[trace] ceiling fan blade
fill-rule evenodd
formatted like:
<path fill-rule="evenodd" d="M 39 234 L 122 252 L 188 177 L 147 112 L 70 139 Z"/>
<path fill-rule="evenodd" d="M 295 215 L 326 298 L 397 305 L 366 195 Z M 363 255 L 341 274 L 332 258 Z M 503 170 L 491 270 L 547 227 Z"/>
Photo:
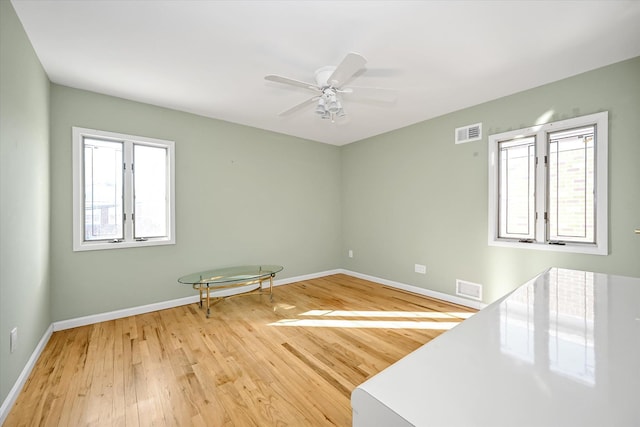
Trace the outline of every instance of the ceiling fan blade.
<path fill-rule="evenodd" d="M 321 88 L 314 84 L 301 81 L 281 76 L 277 75 L 265 75 L 265 80 L 291 85 L 308 89 L 315 91 L 321 91 Z"/>
<path fill-rule="evenodd" d="M 356 53 L 352 52 L 347 54 L 340 64 L 336 68 L 335 70 L 327 80 L 328 84 L 335 87 L 339 87 L 344 84 L 357 72 L 363 68 L 367 61 L 364 57 Z"/>
<path fill-rule="evenodd" d="M 385 88 L 373 87 L 366 87 L 350 86 L 338 91 L 338 92 L 345 95 L 345 97 L 356 99 L 365 99 L 374 100 L 379 102 L 392 103 L 398 100 L 398 90 Z"/>
<path fill-rule="evenodd" d="M 308 99 L 286 110 L 279 113 L 278 115 L 281 116 L 285 116 L 293 113 L 306 107 L 311 104 L 315 103 L 320 97 L 319 96 L 315 96 L 313 97 Z"/>

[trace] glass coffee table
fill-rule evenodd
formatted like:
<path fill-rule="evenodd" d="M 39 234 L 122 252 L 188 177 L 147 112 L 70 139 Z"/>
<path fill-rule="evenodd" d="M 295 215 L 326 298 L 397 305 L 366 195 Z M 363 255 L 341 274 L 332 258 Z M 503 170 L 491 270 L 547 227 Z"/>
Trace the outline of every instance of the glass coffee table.
<path fill-rule="evenodd" d="M 283 270 L 283 267 L 278 265 L 246 265 L 208 270 L 183 276 L 178 279 L 178 283 L 189 284 L 195 289 L 199 291 L 200 298 L 199 303 L 201 309 L 206 302 L 207 316 L 210 317 L 210 307 L 224 300 L 231 297 L 258 293 L 262 293 L 262 283 L 269 280 L 269 291 L 270 299 L 273 300 L 273 279 L 277 273 Z M 211 291 L 217 291 L 221 290 L 248 286 L 254 284 L 258 287 L 235 294 L 217 297 L 210 295 Z"/>

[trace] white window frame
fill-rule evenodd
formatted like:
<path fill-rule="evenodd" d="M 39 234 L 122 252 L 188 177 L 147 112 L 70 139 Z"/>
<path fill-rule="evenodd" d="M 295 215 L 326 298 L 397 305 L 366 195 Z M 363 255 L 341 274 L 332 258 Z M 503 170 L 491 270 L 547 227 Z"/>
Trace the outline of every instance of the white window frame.
<path fill-rule="evenodd" d="M 171 141 L 98 130 L 76 127 L 72 127 L 73 203 L 73 251 L 103 250 L 175 244 L 175 142 Z M 130 147 L 130 152 L 125 148 L 123 155 L 123 160 L 126 165 L 124 180 L 124 212 L 126 216 L 124 223 L 124 239 L 117 241 L 85 241 L 84 226 L 85 211 L 84 204 L 84 160 L 83 149 L 85 137 L 110 140 L 124 142 L 126 147 Z M 167 220 L 168 236 L 149 238 L 145 240 L 135 240 L 133 236 L 134 228 L 132 219 L 133 207 L 133 199 L 132 158 L 133 144 L 138 144 L 166 148 L 168 154 L 167 163 L 167 181 L 169 189 L 167 204 Z"/>
<path fill-rule="evenodd" d="M 608 255 L 608 111 L 570 119 L 548 123 L 488 136 L 489 151 L 488 244 L 493 246 L 575 253 L 602 255 Z M 566 242 L 562 245 L 551 244 L 547 241 L 545 213 L 547 210 L 548 196 L 546 164 L 544 160 L 547 155 L 547 138 L 550 133 L 589 125 L 596 125 L 596 142 L 595 159 L 596 163 L 595 180 L 595 200 L 596 206 L 595 217 L 595 244 Z M 536 155 L 537 159 L 535 185 L 536 191 L 535 204 L 536 208 L 535 239 L 531 242 L 526 242 L 498 237 L 499 226 L 498 222 L 499 210 L 499 180 L 498 147 L 500 142 L 527 136 L 536 136 Z"/>

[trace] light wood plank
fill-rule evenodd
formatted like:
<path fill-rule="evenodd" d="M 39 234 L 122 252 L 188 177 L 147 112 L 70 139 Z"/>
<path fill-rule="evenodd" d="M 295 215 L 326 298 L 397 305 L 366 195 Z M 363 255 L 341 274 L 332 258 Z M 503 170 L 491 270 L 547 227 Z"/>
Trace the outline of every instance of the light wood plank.
<path fill-rule="evenodd" d="M 344 275 L 334 275 L 275 288 L 273 302 L 266 294 L 230 299 L 213 307 L 210 318 L 195 304 L 57 332 L 53 334 L 7 419 L 4 426 L 248 426 L 351 425 L 350 393 L 356 386 L 444 331 L 440 329 L 393 328 L 394 322 L 407 322 L 418 327 L 426 322 L 459 322 L 473 310 Z M 370 321 L 386 321 L 381 327 L 362 327 Z M 434 318 L 416 316 L 411 313 L 438 313 Z M 301 327 L 300 320 L 315 324 Z M 393 317 L 381 316 L 396 311 Z"/>

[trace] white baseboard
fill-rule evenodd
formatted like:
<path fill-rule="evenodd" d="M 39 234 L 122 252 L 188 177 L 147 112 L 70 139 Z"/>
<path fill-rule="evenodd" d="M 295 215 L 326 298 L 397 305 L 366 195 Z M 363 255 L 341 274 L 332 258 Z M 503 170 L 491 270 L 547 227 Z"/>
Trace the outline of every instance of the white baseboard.
<path fill-rule="evenodd" d="M 478 301 L 476 301 L 467 299 L 419 287 L 381 278 L 343 269 L 339 272 L 341 273 L 373 282 L 414 293 L 456 304 L 480 310 L 488 305 Z"/>
<path fill-rule="evenodd" d="M 118 310 L 59 321 L 53 323 L 53 331 L 58 331 L 126 317 L 166 309 L 198 302 L 199 296 L 195 295 L 178 299 Z M 333 274 L 341 273 L 341 270 L 331 270 L 288 278 L 274 280 L 274 286 L 278 286 L 305 280 L 308 280 Z M 244 286 L 230 290 L 226 290 L 209 293 L 213 297 L 226 296 L 246 290 Z M 263 284 L 263 288 L 268 287 L 268 282 Z M 256 287 L 256 285 L 250 285 L 246 288 Z"/>
<path fill-rule="evenodd" d="M 19 376 L 0 407 L 0 425 L 3 425 L 10 411 L 36 363 L 49 340 L 53 332 L 53 325 L 50 325 L 47 329 L 37 345 Z"/>
<path fill-rule="evenodd" d="M 65 320 L 53 322 L 53 331 L 58 331 L 97 323 L 126 317 L 175 307 L 192 303 L 198 302 L 199 296 L 195 295 L 193 296 L 140 306 L 91 315 Z"/>
<path fill-rule="evenodd" d="M 71 319 L 53 322 L 44 334 L 8 395 L 0 407 L 0 426 L 3 423 L 35 364 L 54 331 L 58 331 L 126 317 L 175 307 L 199 302 L 199 295 L 188 297 L 108 312 Z M 273 286 L 278 286 L 327 276 L 335 274 L 344 274 L 399 289 L 441 300 L 477 309 L 485 308 L 486 304 L 477 301 L 473 301 L 443 293 L 429 290 L 415 286 L 376 277 L 344 269 L 335 269 L 316 273 L 275 280 Z M 269 285 L 263 283 L 263 288 Z"/>
<path fill-rule="evenodd" d="M 278 280 L 274 282 L 274 286 L 283 285 L 302 281 L 315 279 L 316 278 L 324 277 L 330 275 L 344 273 L 344 270 L 340 269 L 336 269 L 332 270 L 328 270 L 326 271 L 299 276 Z"/>
<path fill-rule="evenodd" d="M 414 293 L 476 309 L 482 309 L 487 305 L 480 302 L 471 300 L 394 281 L 343 269 L 335 269 L 310 274 L 274 280 L 274 287 L 302 281 L 309 280 L 335 274 L 344 274 Z M 195 295 L 188 297 L 108 312 L 60 321 L 52 323 L 53 331 L 58 331 L 126 317 L 166 309 L 198 302 L 199 296 Z M 229 290 L 210 293 L 212 297 L 226 296 L 246 289 L 242 287 Z M 268 287 L 268 283 L 263 283 L 263 288 Z M 249 290 L 254 285 L 248 285 Z"/>

